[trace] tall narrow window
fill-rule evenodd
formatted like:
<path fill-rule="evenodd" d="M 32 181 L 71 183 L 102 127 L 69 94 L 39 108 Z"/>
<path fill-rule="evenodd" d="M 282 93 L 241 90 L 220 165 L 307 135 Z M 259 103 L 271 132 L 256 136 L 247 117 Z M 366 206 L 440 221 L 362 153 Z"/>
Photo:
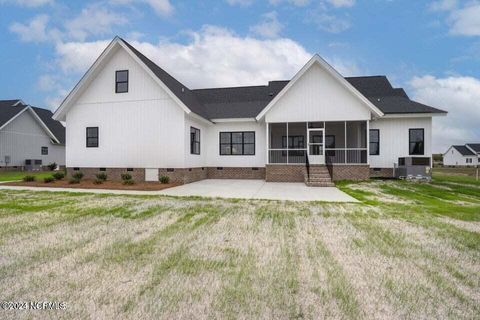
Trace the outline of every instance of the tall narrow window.
<path fill-rule="evenodd" d="M 90 148 L 93 147 L 98 147 L 99 143 L 99 132 L 98 127 L 87 127 L 86 130 L 86 147 Z"/>
<path fill-rule="evenodd" d="M 41 147 L 41 154 L 44 155 L 48 155 L 48 147 Z"/>
<path fill-rule="evenodd" d="M 409 132 L 409 154 L 412 155 L 424 155 L 424 129 L 410 129 Z"/>
<path fill-rule="evenodd" d="M 192 127 L 190 129 L 190 153 L 192 154 L 199 155 L 200 153 L 200 130 L 196 128 Z"/>
<path fill-rule="evenodd" d="M 220 155 L 255 155 L 255 132 L 220 132 Z"/>
<path fill-rule="evenodd" d="M 116 75 L 115 79 L 116 83 L 115 92 L 118 93 L 124 93 L 128 92 L 128 81 L 129 75 L 128 70 L 119 70 L 121 71 L 116 71 Z"/>
<path fill-rule="evenodd" d="M 379 133 L 379 129 L 370 129 L 369 134 L 369 150 L 370 148 L 369 154 L 372 155 L 379 155 L 380 151 L 379 147 L 380 139 Z"/>

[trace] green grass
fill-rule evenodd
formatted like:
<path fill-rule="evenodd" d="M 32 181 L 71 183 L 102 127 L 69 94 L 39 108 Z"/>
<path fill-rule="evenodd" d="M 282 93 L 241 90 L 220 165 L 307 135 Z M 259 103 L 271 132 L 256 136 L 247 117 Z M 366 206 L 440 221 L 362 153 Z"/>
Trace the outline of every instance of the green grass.
<path fill-rule="evenodd" d="M 480 313 L 480 217 L 480 189 L 472 176 L 445 174 L 436 173 L 431 184 L 389 180 L 375 180 L 364 182 L 338 182 L 338 187 L 361 201 L 355 204 L 233 200 L 171 197 L 106 195 L 17 191 L 8 190 L 0 191 L 0 289 L 4 300 L 32 300 L 42 297 L 66 301 L 70 307 L 61 315 L 65 318 L 153 318 L 235 319 L 239 317 L 255 319 L 307 319 L 434 318 L 475 319 Z"/>
<path fill-rule="evenodd" d="M 46 177 L 50 177 L 53 173 L 54 172 L 47 171 L 35 172 L 13 171 L 0 171 L 0 182 L 22 180 L 26 175 L 30 175 L 35 176 L 37 180 L 42 180 Z"/>

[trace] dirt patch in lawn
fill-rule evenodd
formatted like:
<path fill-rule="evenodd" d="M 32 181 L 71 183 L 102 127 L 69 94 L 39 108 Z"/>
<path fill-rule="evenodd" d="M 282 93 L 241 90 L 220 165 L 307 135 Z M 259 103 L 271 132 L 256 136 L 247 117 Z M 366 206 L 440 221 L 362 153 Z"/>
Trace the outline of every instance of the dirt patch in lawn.
<path fill-rule="evenodd" d="M 43 187 L 64 188 L 87 189 L 100 189 L 123 190 L 153 191 L 157 191 L 177 186 L 180 184 L 162 184 L 159 182 L 136 182 L 132 185 L 125 185 L 119 181 L 106 181 L 101 184 L 95 184 L 93 180 L 81 180 L 80 183 L 75 184 L 71 184 L 66 180 L 56 180 L 56 181 L 48 183 L 41 181 L 26 182 L 22 181 L 5 183 L 1 185 L 14 186 Z"/>

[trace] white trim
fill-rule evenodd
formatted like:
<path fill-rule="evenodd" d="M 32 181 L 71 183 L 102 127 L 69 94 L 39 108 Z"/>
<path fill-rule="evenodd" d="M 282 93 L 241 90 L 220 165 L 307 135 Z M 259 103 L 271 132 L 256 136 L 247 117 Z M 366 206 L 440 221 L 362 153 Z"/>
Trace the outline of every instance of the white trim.
<path fill-rule="evenodd" d="M 159 78 L 139 59 L 137 55 L 132 52 L 123 42 L 119 37 L 115 37 L 94 63 L 87 71 L 78 83 L 63 101 L 52 117 L 55 120 L 60 121 L 64 121 L 64 115 L 71 106 L 73 101 L 77 96 L 80 90 L 93 76 L 96 70 L 100 68 L 108 55 L 113 51 L 116 46 L 119 46 L 125 50 L 131 57 L 135 61 L 143 68 L 162 89 L 166 91 L 169 96 L 188 114 L 192 112 Z"/>
<path fill-rule="evenodd" d="M 240 122 L 256 122 L 258 121 L 254 118 L 219 118 L 217 119 L 211 119 L 212 122 L 217 123 L 223 123 Z"/>
<path fill-rule="evenodd" d="M 292 79 L 275 97 L 264 109 L 257 115 L 256 120 L 260 120 L 285 94 L 310 68 L 313 64 L 317 63 L 325 70 L 359 99 L 378 117 L 384 116 L 384 113 L 379 109 L 356 89 L 339 73 L 316 53 L 310 60 Z"/>
<path fill-rule="evenodd" d="M 470 150 L 476 155 L 479 155 L 480 153 L 480 152 L 478 152 L 473 149 L 468 145 L 470 144 L 465 144 L 465 148 L 466 147 Z"/>
<path fill-rule="evenodd" d="M 27 105 L 27 106 L 14 116 L 1 126 L 0 129 L 1 130 L 4 128 L 27 110 L 31 113 L 34 118 L 47 133 L 50 137 L 52 139 L 57 143 L 60 144 L 60 142 L 50 130 L 48 127 L 31 107 L 32 106 Z"/>
<path fill-rule="evenodd" d="M 206 124 L 211 125 L 212 123 L 212 122 L 193 112 L 189 112 L 191 113 L 188 113 L 188 115 L 197 120 L 204 122 Z"/>
<path fill-rule="evenodd" d="M 24 105 L 26 104 L 22 101 L 24 100 L 19 99 L 16 103 L 11 106 L 16 106 L 21 103 L 23 105 Z"/>
<path fill-rule="evenodd" d="M 403 114 L 386 114 L 381 118 L 421 118 L 437 116 L 445 116 L 448 114 L 446 113 L 407 113 Z"/>

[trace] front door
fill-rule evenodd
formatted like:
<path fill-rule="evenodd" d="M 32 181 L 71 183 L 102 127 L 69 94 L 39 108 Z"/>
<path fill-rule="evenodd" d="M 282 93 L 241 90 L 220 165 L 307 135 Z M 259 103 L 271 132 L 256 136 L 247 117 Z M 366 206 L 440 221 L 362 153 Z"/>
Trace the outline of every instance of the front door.
<path fill-rule="evenodd" d="M 325 164 L 324 140 L 324 129 L 308 129 L 308 152 L 309 162 L 312 164 Z"/>

